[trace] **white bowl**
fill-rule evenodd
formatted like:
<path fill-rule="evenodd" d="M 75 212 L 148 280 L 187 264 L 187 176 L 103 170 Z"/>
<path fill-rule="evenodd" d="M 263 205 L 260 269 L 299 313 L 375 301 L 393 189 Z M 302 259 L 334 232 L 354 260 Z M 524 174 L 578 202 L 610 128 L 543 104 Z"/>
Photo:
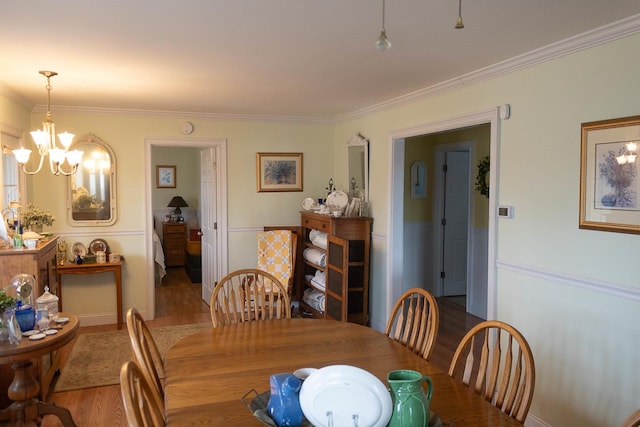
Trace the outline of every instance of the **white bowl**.
<path fill-rule="evenodd" d="M 23 241 L 26 248 L 29 249 L 35 249 L 38 241 L 38 239 L 27 239 Z"/>
<path fill-rule="evenodd" d="M 334 210 L 332 213 L 334 217 L 340 217 L 342 215 L 342 211 L 340 210 Z"/>

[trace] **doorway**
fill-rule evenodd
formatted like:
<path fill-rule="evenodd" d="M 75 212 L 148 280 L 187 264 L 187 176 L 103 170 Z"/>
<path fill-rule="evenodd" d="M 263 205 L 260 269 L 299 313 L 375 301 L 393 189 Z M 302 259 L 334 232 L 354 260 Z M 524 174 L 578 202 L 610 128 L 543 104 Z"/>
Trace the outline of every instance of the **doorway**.
<path fill-rule="evenodd" d="M 389 143 L 391 147 L 390 170 L 390 213 L 388 226 L 387 277 L 388 286 L 386 291 L 387 315 L 391 311 L 393 303 L 411 283 L 405 283 L 404 253 L 406 249 L 404 228 L 405 208 L 405 143 L 408 138 L 430 135 L 484 125 L 489 129 L 490 156 L 492 165 L 496 164 L 498 138 L 497 134 L 498 116 L 498 108 L 493 108 L 488 110 L 444 121 L 394 132 L 389 135 Z M 467 266 L 472 265 L 467 271 L 477 273 L 476 279 L 481 279 L 483 289 L 478 286 L 468 286 L 467 296 L 470 301 L 467 305 L 470 312 L 483 318 L 490 319 L 495 317 L 495 246 L 496 218 L 495 214 L 496 188 L 496 173 L 493 167 L 488 178 L 492 189 L 489 197 L 485 236 L 480 238 L 473 232 L 469 233 L 468 253 Z M 440 267 L 434 257 L 433 274 L 438 274 Z M 433 234 L 429 241 L 438 241 Z M 485 246 L 483 251 L 477 251 L 479 246 Z M 434 293 L 443 290 L 433 289 Z M 476 255 L 483 252 L 482 256 Z"/>
<path fill-rule="evenodd" d="M 205 280 L 217 281 L 227 273 L 228 266 L 227 255 L 227 220 L 226 143 L 225 139 L 159 138 L 145 138 L 145 168 L 146 184 L 145 188 L 147 254 L 153 254 L 153 235 L 154 223 L 153 218 L 152 187 L 155 183 L 155 170 L 152 166 L 152 151 L 154 147 L 198 148 L 202 150 L 211 150 L 215 163 L 214 169 L 215 174 L 214 187 L 210 191 L 207 208 L 211 206 L 214 211 L 210 214 L 215 216 L 216 238 L 211 240 L 216 246 L 202 254 L 202 265 L 217 266 L 216 271 L 212 274 L 203 275 L 203 287 L 211 287 L 209 283 L 205 284 Z M 154 257 L 150 255 L 147 259 L 147 307 L 145 319 L 155 319 L 155 266 Z M 199 214 L 202 215 L 204 211 L 200 205 Z M 210 168 L 208 173 L 212 173 Z M 200 168 L 199 164 L 195 167 Z"/>

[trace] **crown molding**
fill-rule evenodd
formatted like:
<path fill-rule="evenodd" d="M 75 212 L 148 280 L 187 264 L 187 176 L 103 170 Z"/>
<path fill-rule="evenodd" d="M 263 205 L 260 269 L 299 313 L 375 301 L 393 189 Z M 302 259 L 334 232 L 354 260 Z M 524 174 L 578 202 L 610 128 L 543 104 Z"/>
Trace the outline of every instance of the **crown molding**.
<path fill-rule="evenodd" d="M 276 121 L 308 123 L 333 124 L 336 118 L 305 117 L 301 116 L 281 116 L 238 114 L 173 111 L 133 109 L 126 109 L 95 107 L 52 105 L 51 110 L 57 112 L 109 115 L 133 115 L 159 117 L 200 119 L 226 121 L 267 121 L 271 122 Z M 46 112 L 46 105 L 40 104 L 34 106 L 32 112 Z"/>
<path fill-rule="evenodd" d="M 404 95 L 351 112 L 336 118 L 336 121 L 342 121 L 367 115 L 414 101 L 450 91 L 466 86 L 546 62 L 633 35 L 640 32 L 640 13 L 621 20 L 528 52 L 497 63 Z"/>

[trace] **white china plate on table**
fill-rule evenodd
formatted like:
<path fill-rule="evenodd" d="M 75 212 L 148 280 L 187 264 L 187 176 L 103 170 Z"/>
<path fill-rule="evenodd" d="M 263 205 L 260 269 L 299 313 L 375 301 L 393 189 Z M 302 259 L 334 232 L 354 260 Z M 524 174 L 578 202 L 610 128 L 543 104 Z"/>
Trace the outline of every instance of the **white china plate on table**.
<path fill-rule="evenodd" d="M 39 333 L 29 336 L 29 339 L 32 340 L 38 340 L 42 339 L 46 337 L 46 335 L 42 333 Z"/>
<path fill-rule="evenodd" d="M 72 248 L 72 252 L 74 259 L 79 255 L 83 257 L 87 255 L 87 251 L 86 247 L 83 243 L 79 242 L 77 242 L 73 244 Z"/>
<path fill-rule="evenodd" d="M 69 318 L 67 317 L 59 317 L 55 319 L 55 321 L 56 323 L 61 324 L 65 323 L 69 321 Z"/>
<path fill-rule="evenodd" d="M 300 393 L 300 404 L 306 418 L 316 427 L 329 427 L 329 412 L 333 421 L 332 426 L 354 426 L 354 417 L 357 417 L 357 427 L 385 427 L 391 418 L 393 408 L 390 393 L 382 382 L 372 374 L 360 368 L 347 365 L 333 365 L 319 369 L 308 376 L 303 383 Z"/>
<path fill-rule="evenodd" d="M 347 205 L 349 200 L 348 199 L 348 195 L 342 191 L 337 190 L 333 192 L 327 196 L 326 203 L 324 203 L 328 206 L 333 206 L 340 210 L 344 209 Z"/>
<path fill-rule="evenodd" d="M 23 332 L 22 331 L 22 335 L 26 337 L 28 337 L 39 333 L 39 331 L 37 330 L 31 330 Z"/>
<path fill-rule="evenodd" d="M 302 203 L 302 206 L 304 210 L 313 210 L 311 209 L 315 206 L 315 202 L 314 199 L 310 198 L 305 198 Z"/>
<path fill-rule="evenodd" d="M 55 329 L 49 329 L 44 332 L 45 335 L 53 335 L 58 333 L 59 332 Z"/>

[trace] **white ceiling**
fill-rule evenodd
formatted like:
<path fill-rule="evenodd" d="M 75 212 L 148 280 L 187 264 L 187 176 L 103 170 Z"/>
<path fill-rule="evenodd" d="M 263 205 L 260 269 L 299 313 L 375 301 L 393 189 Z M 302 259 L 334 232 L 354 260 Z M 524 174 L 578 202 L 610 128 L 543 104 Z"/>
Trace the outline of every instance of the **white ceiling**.
<path fill-rule="evenodd" d="M 316 118 L 335 118 L 443 82 L 530 51 L 640 13 L 640 0 L 463 0 L 464 30 L 454 30 L 458 6 L 457 0 L 387 0 L 386 29 L 393 46 L 390 51 L 378 51 L 373 47 L 381 28 L 382 0 L 109 0 L 2 0 L 0 6 L 0 86 L 32 106 L 46 104 L 45 78 L 38 74 L 38 70 L 54 70 L 60 74 L 52 79 L 52 102 L 55 118 L 55 106 L 277 116 Z"/>

